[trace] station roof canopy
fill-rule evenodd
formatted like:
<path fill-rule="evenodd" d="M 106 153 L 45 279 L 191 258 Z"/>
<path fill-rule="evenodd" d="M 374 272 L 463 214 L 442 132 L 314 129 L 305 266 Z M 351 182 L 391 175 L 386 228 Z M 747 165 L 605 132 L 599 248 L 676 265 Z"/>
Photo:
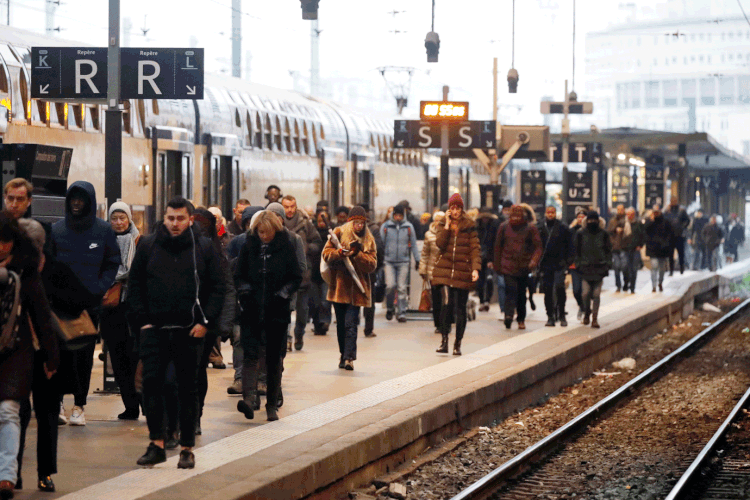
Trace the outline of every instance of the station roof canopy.
<path fill-rule="evenodd" d="M 716 140 L 708 134 L 703 132 L 687 133 L 680 133 L 650 130 L 626 127 L 621 127 L 593 132 L 573 132 L 570 137 L 570 141 L 578 143 L 589 142 L 597 142 L 602 144 L 604 152 L 614 157 L 621 153 L 629 154 L 640 157 L 646 160 L 653 155 L 663 157 L 665 163 L 678 160 L 679 144 L 686 144 L 686 157 L 689 167 L 696 171 L 735 169 L 750 169 L 750 158 L 741 155 L 723 146 Z M 552 142 L 562 142 L 562 135 L 555 134 L 551 138 Z"/>

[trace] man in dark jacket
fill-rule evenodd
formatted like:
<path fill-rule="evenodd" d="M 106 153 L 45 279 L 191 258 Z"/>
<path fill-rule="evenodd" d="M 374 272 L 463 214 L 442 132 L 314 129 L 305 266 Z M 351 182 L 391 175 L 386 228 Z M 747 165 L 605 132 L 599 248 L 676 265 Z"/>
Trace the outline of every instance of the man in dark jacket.
<path fill-rule="evenodd" d="M 703 229 L 708 223 L 708 219 L 700 208 L 694 212 L 693 219 L 688 229 L 688 233 L 689 237 L 687 241 L 688 245 L 691 245 L 693 250 L 693 270 L 701 270 L 707 268 L 707 255 L 705 247 L 703 243 L 702 234 Z"/>
<path fill-rule="evenodd" d="M 717 217 L 714 215 L 710 217 L 709 222 L 703 229 L 702 234 L 703 243 L 705 247 L 709 260 L 709 268 L 711 272 L 715 272 L 718 266 L 719 254 L 719 248 L 724 239 L 724 234 L 717 222 Z"/>
<path fill-rule="evenodd" d="M 52 225 L 51 240 L 52 254 L 58 261 L 68 266 L 100 304 L 103 294 L 113 285 L 121 261 L 120 252 L 115 233 L 109 223 L 96 217 L 97 204 L 94 186 L 86 181 L 76 181 L 67 189 L 65 219 Z M 70 425 L 85 425 L 84 407 L 89 389 L 95 346 L 92 342 L 75 351 L 61 367 L 61 372 L 66 380 L 73 379 L 73 391 L 75 403 L 70 419 Z M 90 309 L 89 313 L 94 323 L 98 323 L 98 310 Z M 67 370 L 71 370 L 72 376 L 68 376 Z M 70 362 L 75 366 L 65 366 Z"/>
<path fill-rule="evenodd" d="M 565 315 L 566 294 L 565 289 L 565 273 L 573 260 L 572 236 L 567 226 L 557 219 L 555 206 L 548 206 L 545 212 L 545 219 L 540 226 L 540 230 L 543 252 L 540 264 L 540 270 L 542 274 L 542 287 L 545 297 L 545 304 L 548 320 L 545 326 L 555 326 L 556 317 L 560 322 L 561 327 L 567 326 Z"/>
<path fill-rule="evenodd" d="M 622 248 L 625 254 L 626 264 L 624 279 L 624 292 L 629 288 L 634 295 L 635 292 L 635 286 L 637 278 L 637 272 L 641 266 L 640 252 L 645 240 L 645 235 L 644 226 L 638 218 L 635 208 L 631 207 L 626 210 L 626 223 L 623 231 L 622 244 Z"/>
<path fill-rule="evenodd" d="M 371 216 L 367 224 L 368 228 L 372 234 L 375 241 L 377 253 L 377 266 L 374 272 L 370 274 L 370 282 L 374 288 L 376 281 L 377 275 L 381 270 L 384 264 L 385 250 L 382 239 L 380 237 L 379 226 Z M 371 338 L 377 336 L 374 332 L 374 324 L 375 304 L 374 299 L 369 307 L 363 307 L 364 325 L 364 331 L 365 337 Z M 369 205 L 365 204 L 358 205 L 363 208 L 370 217 Z"/>
<path fill-rule="evenodd" d="M 625 276 L 626 270 L 626 257 L 622 242 L 624 235 L 626 220 L 625 206 L 621 204 L 617 206 L 615 216 L 611 218 L 607 226 L 607 232 L 609 233 L 612 244 L 612 265 L 614 272 L 617 292 L 628 287 L 626 282 L 624 287 L 621 279 L 621 275 Z"/>
<path fill-rule="evenodd" d="M 663 279 L 668 263 L 669 256 L 673 251 L 672 242 L 674 241 L 672 226 L 665 218 L 659 205 L 654 205 L 651 214 L 650 219 L 646 221 L 645 227 L 646 241 L 646 250 L 647 254 L 650 259 L 651 268 L 652 292 L 656 292 L 657 284 L 660 291 L 663 291 Z"/>
<path fill-rule="evenodd" d="M 234 217 L 231 222 L 227 226 L 227 230 L 232 236 L 236 236 L 244 233 L 242 222 L 243 214 L 244 210 L 252 204 L 246 198 L 238 200 L 234 209 L 233 208 Z"/>
<path fill-rule="evenodd" d="M 489 207 L 482 207 L 479 212 L 476 223 L 481 253 L 482 265 L 476 285 L 476 290 L 480 304 L 479 311 L 489 311 L 489 303 L 492 297 L 493 256 L 495 240 L 500 223 L 498 218 Z"/>
<path fill-rule="evenodd" d="M 740 246 L 745 242 L 745 229 L 738 217 L 736 213 L 732 213 L 726 226 L 725 234 L 726 234 L 724 250 L 727 258 L 731 258 L 733 262 L 737 262 L 739 259 L 738 251 Z"/>
<path fill-rule="evenodd" d="M 307 215 L 303 211 L 298 209 L 295 197 L 287 195 L 281 201 L 285 213 L 284 224 L 289 231 L 300 236 L 303 240 L 307 265 L 307 269 L 303 276 L 303 281 L 297 293 L 295 310 L 296 314 L 294 333 L 294 346 L 296 350 L 301 350 L 303 346 L 303 338 L 306 326 L 309 320 L 309 291 L 311 275 L 311 266 L 313 261 L 319 261 L 323 246 L 321 238 L 319 233 Z"/>
<path fill-rule="evenodd" d="M 685 246 L 687 230 L 690 223 L 690 219 L 684 208 L 680 207 L 678 200 L 674 196 L 671 200 L 669 209 L 664 213 L 664 217 L 669 223 L 672 229 L 672 250 L 669 255 L 669 260 L 670 276 L 672 276 L 674 271 L 674 250 L 676 249 L 678 253 L 680 273 L 683 274 L 685 267 Z"/>
<path fill-rule="evenodd" d="M 582 298 L 584 309 L 583 325 L 588 325 L 591 320 L 591 328 L 599 328 L 598 313 L 603 280 L 608 274 L 612 261 L 612 244 L 608 233 L 602 228 L 598 212 L 591 210 L 586 214 L 585 227 L 577 231 L 574 237 L 575 259 L 576 269 L 582 279 Z"/>
<path fill-rule="evenodd" d="M 158 227 L 155 233 L 145 238 L 138 247 L 131 267 L 129 292 L 127 299 L 136 327 L 141 329 L 140 357 L 143 363 L 143 389 L 149 435 L 151 442 L 145 454 L 136 462 L 140 465 L 153 465 L 166 461 L 164 446 L 165 437 L 163 391 L 166 370 L 170 360 L 175 363 L 180 403 L 180 442 L 182 449 L 177 468 L 193 468 L 195 463 L 192 448 L 195 444 L 195 420 L 198 400 L 196 379 L 204 338 L 208 329 L 216 327 L 223 307 L 225 290 L 224 276 L 219 257 L 209 239 L 196 234 L 193 230 L 193 207 L 186 199 L 177 197 L 168 202 L 163 225 Z"/>

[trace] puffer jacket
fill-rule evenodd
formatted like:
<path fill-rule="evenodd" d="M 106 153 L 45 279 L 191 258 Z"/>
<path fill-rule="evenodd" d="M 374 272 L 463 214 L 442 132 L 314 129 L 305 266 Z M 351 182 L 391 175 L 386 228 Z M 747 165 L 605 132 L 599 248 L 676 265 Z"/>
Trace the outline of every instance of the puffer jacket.
<path fill-rule="evenodd" d="M 499 228 L 495 243 L 494 254 L 494 268 L 503 275 L 522 276 L 529 273 L 538 266 L 543 252 L 540 234 L 536 226 L 526 223 L 515 228 L 508 222 L 504 222 Z"/>
<path fill-rule="evenodd" d="M 458 222 L 458 229 L 456 233 L 451 229 L 446 230 L 444 224 L 438 224 L 436 234 L 436 246 L 442 254 L 433 268 L 432 279 L 432 285 L 447 285 L 454 288 L 469 290 L 473 289 L 472 272 L 481 270 L 481 252 L 475 223 L 463 212 Z"/>
<path fill-rule="evenodd" d="M 412 224 L 405 220 L 398 224 L 392 219 L 388 219 L 380 228 L 380 236 L 385 248 L 385 262 L 393 263 L 410 262 L 410 252 L 412 253 L 416 262 L 419 258 L 416 240 L 416 232 Z"/>
<path fill-rule="evenodd" d="M 600 280 L 608 275 L 612 261 L 612 243 L 608 232 L 601 229 L 601 227 L 595 227 L 594 231 L 588 228 L 579 229 L 574 238 L 574 245 L 576 254 L 575 261 L 576 269 L 585 280 L 594 281 Z"/>
<path fill-rule="evenodd" d="M 437 230 L 440 223 L 434 221 L 430 226 L 429 230 L 425 234 L 423 247 L 419 264 L 419 274 L 422 276 L 427 276 L 427 280 L 431 283 L 432 281 L 434 268 L 440 257 L 440 250 L 437 246 L 436 240 L 437 236 Z"/>

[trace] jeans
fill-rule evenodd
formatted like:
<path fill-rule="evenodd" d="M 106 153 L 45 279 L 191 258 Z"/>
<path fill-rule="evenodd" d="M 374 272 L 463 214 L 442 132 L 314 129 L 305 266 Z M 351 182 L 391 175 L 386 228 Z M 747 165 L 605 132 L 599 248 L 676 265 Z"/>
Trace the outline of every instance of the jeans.
<path fill-rule="evenodd" d="M 276 408 L 281 388 L 281 381 L 283 366 L 283 358 L 286 352 L 285 332 L 287 327 L 281 322 L 268 322 L 261 324 L 250 324 L 243 321 L 241 325 L 241 334 L 245 345 L 242 375 L 243 400 L 251 407 L 254 403 L 261 366 L 260 360 L 263 358 L 267 375 L 267 382 L 266 407 Z"/>
<path fill-rule="evenodd" d="M 164 423 L 164 404 L 166 372 L 169 362 L 174 361 L 179 397 L 180 444 L 184 447 L 193 447 L 195 443 L 195 426 L 198 403 L 197 380 L 201 355 L 203 351 L 204 339 L 191 337 L 189 328 L 161 329 L 153 328 L 143 329 L 140 350 L 143 367 L 143 389 L 150 440 L 163 440 L 167 434 Z"/>
<path fill-rule="evenodd" d="M 651 274 L 652 288 L 655 288 L 663 283 L 664 276 L 668 265 L 668 257 L 650 257 L 651 265 Z"/>
<path fill-rule="evenodd" d="M 544 295 L 545 308 L 548 317 L 552 318 L 556 318 L 561 321 L 565 318 L 565 305 L 566 301 L 565 282 L 566 269 L 557 270 L 549 269 L 543 270 L 541 285 Z"/>
<path fill-rule="evenodd" d="M 575 269 L 571 269 L 570 271 L 572 282 L 572 287 L 574 298 L 575 298 L 580 310 L 584 309 L 583 299 L 582 292 L 582 278 L 579 272 Z"/>
<path fill-rule="evenodd" d="M 503 275 L 498 272 L 496 275 L 497 277 L 497 285 L 498 303 L 501 313 L 505 311 L 506 292 L 505 289 L 505 280 Z"/>
<path fill-rule="evenodd" d="M 440 285 L 433 287 L 438 289 L 438 293 L 440 306 L 440 322 L 439 327 L 442 335 L 449 335 L 451 328 L 451 315 L 456 322 L 456 340 L 459 341 L 463 338 L 467 323 L 467 305 L 469 290 L 465 290 L 444 285 Z"/>
<path fill-rule="evenodd" d="M 244 355 L 241 342 L 240 329 L 238 325 L 233 326 L 232 343 L 233 353 L 232 357 L 234 370 L 234 381 L 242 380 L 243 359 Z"/>
<path fill-rule="evenodd" d="M 701 245 L 693 245 L 693 264 L 692 266 L 693 270 L 701 270 L 706 268 L 706 251 L 705 246 Z"/>
<path fill-rule="evenodd" d="M 296 309 L 296 316 L 294 332 L 295 339 L 304 337 L 305 329 L 309 320 L 309 312 L 310 308 L 309 299 L 309 289 L 299 290 L 297 293 L 295 311 Z"/>
<path fill-rule="evenodd" d="M 333 303 L 334 310 L 336 315 L 337 325 L 337 336 L 340 354 L 343 360 L 357 360 L 357 329 L 359 322 L 359 306 L 354 306 L 349 304 Z"/>
<path fill-rule="evenodd" d="M 623 289 L 623 282 L 621 279 L 621 273 L 624 280 L 624 288 L 627 288 L 628 282 L 626 271 L 627 262 L 626 251 L 613 251 L 612 256 L 613 267 L 615 278 L 616 285 L 617 289 Z"/>
<path fill-rule="evenodd" d="M 637 273 L 640 267 L 641 262 L 640 259 L 640 251 L 635 250 L 625 251 L 626 262 L 625 275 L 625 279 L 627 286 L 631 291 L 635 290 L 637 278 Z"/>
<path fill-rule="evenodd" d="M 15 484 L 17 480 L 18 468 L 17 459 L 20 443 L 21 426 L 20 417 L 20 402 L 13 400 L 5 400 L 0 402 L 0 481 L 8 481 Z"/>
<path fill-rule="evenodd" d="M 111 359 L 113 372 L 120 391 L 121 398 L 126 410 L 138 412 L 139 404 L 135 388 L 135 371 L 139 360 L 134 345 L 134 338 L 131 334 L 125 312 L 125 306 L 121 305 L 117 307 L 104 310 L 101 317 L 101 332 Z"/>
<path fill-rule="evenodd" d="M 326 325 L 326 330 L 332 321 L 331 303 L 326 300 L 328 289 L 328 284 L 323 281 L 319 283 L 312 281 L 308 290 L 309 302 L 309 315 L 317 332 L 323 329 L 323 325 Z"/>
<path fill-rule="evenodd" d="M 686 239 L 683 237 L 675 237 L 673 248 L 670 252 L 669 259 L 668 257 L 669 262 L 670 274 L 674 272 L 675 265 L 674 264 L 674 249 L 676 249 L 678 253 L 680 273 L 684 272 L 685 266 L 685 245 Z"/>
<path fill-rule="evenodd" d="M 386 300 L 387 310 L 393 312 L 394 308 L 394 291 L 398 291 L 398 301 L 396 313 L 397 317 L 404 316 L 408 303 L 407 286 L 407 282 L 409 271 L 410 262 L 396 262 L 398 263 L 385 262 L 384 268 L 387 287 L 386 288 Z"/>
<path fill-rule="evenodd" d="M 528 275 L 518 276 L 504 275 L 505 289 L 505 322 L 511 322 L 517 309 L 517 322 L 525 322 L 526 312 L 526 293 L 529 282 Z"/>
<path fill-rule="evenodd" d="M 600 304 L 600 298 L 603 282 L 601 279 L 597 280 L 587 280 L 583 279 L 582 288 L 584 308 L 583 307 L 585 315 L 592 314 L 595 319 L 598 315 L 598 312 Z"/>
<path fill-rule="evenodd" d="M 709 256 L 709 268 L 711 272 L 716 272 L 717 268 L 721 268 L 721 257 L 720 248 L 718 247 L 712 250 L 708 250 L 707 252 Z"/>

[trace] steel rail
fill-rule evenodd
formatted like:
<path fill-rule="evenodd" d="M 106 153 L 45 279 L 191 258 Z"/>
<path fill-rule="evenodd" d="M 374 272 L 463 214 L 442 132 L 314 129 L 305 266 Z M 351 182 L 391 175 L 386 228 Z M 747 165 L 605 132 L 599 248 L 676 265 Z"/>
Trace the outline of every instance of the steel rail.
<path fill-rule="evenodd" d="M 750 299 L 747 299 L 717 321 L 684 344 L 679 348 L 597 403 L 554 432 L 506 462 L 455 496 L 450 500 L 475 500 L 489 498 L 496 490 L 499 484 L 529 469 L 534 462 L 557 448 L 564 442 L 583 430 L 599 416 L 614 407 L 642 387 L 661 378 L 675 362 L 692 354 L 750 307 Z"/>
<path fill-rule="evenodd" d="M 739 417 L 743 408 L 747 406 L 750 399 L 750 387 L 748 389 L 719 429 L 716 432 L 693 462 L 686 472 L 680 478 L 668 495 L 665 500 L 676 500 L 685 498 L 695 493 L 693 487 L 702 468 L 710 457 L 714 454 L 730 427 Z"/>

